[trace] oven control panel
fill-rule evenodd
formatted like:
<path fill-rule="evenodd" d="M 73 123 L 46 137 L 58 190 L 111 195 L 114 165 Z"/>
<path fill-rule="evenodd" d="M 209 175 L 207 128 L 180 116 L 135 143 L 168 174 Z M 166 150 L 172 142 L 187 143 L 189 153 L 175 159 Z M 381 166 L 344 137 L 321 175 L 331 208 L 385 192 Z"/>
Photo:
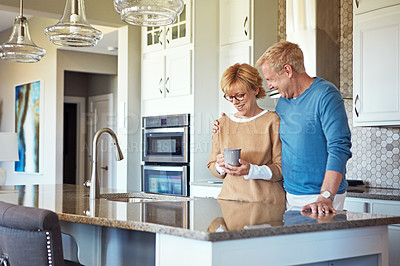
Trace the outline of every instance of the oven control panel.
<path fill-rule="evenodd" d="M 189 126 L 189 114 L 181 114 L 179 115 L 158 116 L 144 117 L 143 118 L 143 127 L 146 128 L 157 128 L 172 127 L 176 127 Z"/>

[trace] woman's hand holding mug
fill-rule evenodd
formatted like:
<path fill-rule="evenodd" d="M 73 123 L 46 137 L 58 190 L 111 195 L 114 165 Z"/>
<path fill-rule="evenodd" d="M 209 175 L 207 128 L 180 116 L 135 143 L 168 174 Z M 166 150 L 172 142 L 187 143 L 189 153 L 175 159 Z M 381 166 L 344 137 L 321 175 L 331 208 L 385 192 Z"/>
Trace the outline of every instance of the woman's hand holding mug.
<path fill-rule="evenodd" d="M 224 155 L 222 154 L 218 154 L 216 158 L 216 162 L 221 168 L 225 168 L 225 166 Z"/>

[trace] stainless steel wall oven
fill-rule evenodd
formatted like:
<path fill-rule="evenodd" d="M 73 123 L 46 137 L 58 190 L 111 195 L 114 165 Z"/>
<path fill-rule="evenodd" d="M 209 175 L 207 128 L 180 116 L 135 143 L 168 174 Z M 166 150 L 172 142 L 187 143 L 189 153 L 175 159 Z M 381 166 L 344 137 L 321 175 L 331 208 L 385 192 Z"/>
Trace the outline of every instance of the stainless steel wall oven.
<path fill-rule="evenodd" d="M 188 184 L 189 180 L 189 166 L 190 160 L 189 143 L 189 134 L 190 126 L 189 114 L 183 114 L 179 115 L 157 116 L 143 117 L 142 126 L 142 158 L 143 162 L 142 171 L 142 189 L 144 192 L 174 195 L 189 196 Z"/>

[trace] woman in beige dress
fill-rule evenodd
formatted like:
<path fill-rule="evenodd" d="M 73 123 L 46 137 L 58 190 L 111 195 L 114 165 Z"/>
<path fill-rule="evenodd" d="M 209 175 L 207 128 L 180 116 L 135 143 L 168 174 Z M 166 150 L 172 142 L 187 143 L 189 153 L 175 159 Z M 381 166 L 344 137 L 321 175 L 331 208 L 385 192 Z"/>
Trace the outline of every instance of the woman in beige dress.
<path fill-rule="evenodd" d="M 227 69 L 224 73 L 221 80 L 221 88 L 224 93 L 224 98 L 232 103 L 237 112 L 232 115 L 223 116 L 218 119 L 220 125 L 217 133 L 213 136 L 211 152 L 207 166 L 214 176 L 224 180 L 221 192 L 218 197 L 219 199 L 285 204 L 285 194 L 282 184 L 281 159 L 281 142 L 279 136 L 279 117 L 275 112 L 264 110 L 258 106 L 257 100 L 266 96 L 265 90 L 262 86 L 262 80 L 257 69 L 247 64 L 235 64 Z M 233 166 L 225 163 L 223 153 L 224 149 L 241 148 L 240 166 Z"/>

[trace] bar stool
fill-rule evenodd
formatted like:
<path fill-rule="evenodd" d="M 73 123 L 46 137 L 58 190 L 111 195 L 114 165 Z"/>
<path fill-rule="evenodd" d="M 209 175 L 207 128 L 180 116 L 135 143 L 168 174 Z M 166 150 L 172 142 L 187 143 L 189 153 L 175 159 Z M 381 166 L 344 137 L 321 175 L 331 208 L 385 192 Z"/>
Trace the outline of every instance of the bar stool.
<path fill-rule="evenodd" d="M 82 265 L 77 262 L 68 261 L 63 258 L 62 240 L 59 220 L 57 214 L 49 210 L 16 205 L 0 201 L 0 265 L 18 266 L 29 265 L 41 266 L 76 265 Z"/>

